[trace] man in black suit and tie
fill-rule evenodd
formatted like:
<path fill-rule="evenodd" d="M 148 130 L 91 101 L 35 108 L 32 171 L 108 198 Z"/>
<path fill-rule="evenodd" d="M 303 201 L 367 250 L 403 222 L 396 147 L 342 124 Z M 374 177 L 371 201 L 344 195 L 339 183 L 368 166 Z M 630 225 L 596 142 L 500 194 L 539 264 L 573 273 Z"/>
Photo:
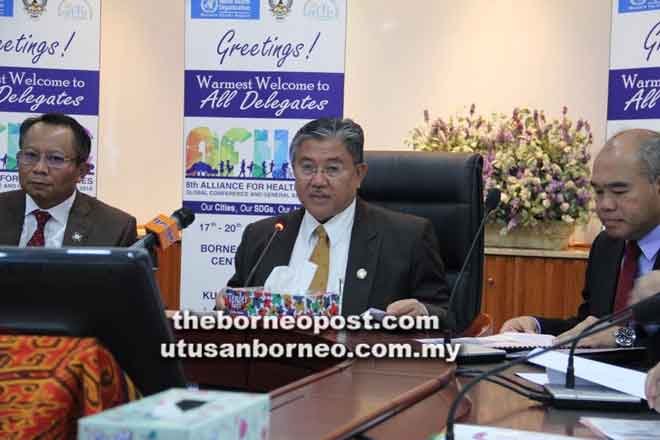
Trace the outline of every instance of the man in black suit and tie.
<path fill-rule="evenodd" d="M 605 145 L 594 161 L 592 183 L 596 196 L 596 212 L 605 229 L 596 238 L 590 251 L 583 294 L 584 301 L 579 308 L 576 316 L 568 319 L 559 319 L 525 316 L 513 318 L 504 323 L 501 331 L 539 332 L 558 335 L 562 338 L 574 336 L 600 317 L 622 309 L 631 302 L 631 291 L 636 278 L 660 267 L 657 255 L 660 248 L 660 133 L 649 130 L 635 129 L 621 132 L 610 139 Z M 632 327 L 623 326 L 617 329 L 604 331 L 582 340 L 580 346 L 605 347 L 633 345 L 639 336 Z"/>
<path fill-rule="evenodd" d="M 357 197 L 357 191 L 369 168 L 363 160 L 364 136 L 361 127 L 350 119 L 323 118 L 308 123 L 299 130 L 292 141 L 289 154 L 295 179 L 295 189 L 303 207 L 285 215 L 262 220 L 246 227 L 235 258 L 236 272 L 227 284 L 237 288 L 245 285 L 262 286 L 275 266 L 288 266 L 294 269 L 313 262 L 316 266 L 313 279 L 307 289 L 314 292 L 327 291 L 342 293 L 341 310 L 343 315 L 363 313 L 369 307 L 381 308 L 394 315 L 428 315 L 445 316 L 449 300 L 449 293 L 433 227 L 428 220 L 387 210 L 364 202 Z M 277 235 L 251 278 L 247 278 L 279 221 L 286 226 Z M 224 307 L 219 295 L 215 302 L 218 308 Z"/>
<path fill-rule="evenodd" d="M 0 245 L 57 247 L 66 246 L 128 246 L 136 242 L 136 222 L 135 218 L 94 198 L 77 191 L 76 185 L 89 171 L 87 160 L 90 154 L 91 140 L 84 128 L 74 118 L 58 113 L 50 113 L 25 120 L 20 127 L 19 150 L 18 154 L 20 190 L 0 193 Z"/>

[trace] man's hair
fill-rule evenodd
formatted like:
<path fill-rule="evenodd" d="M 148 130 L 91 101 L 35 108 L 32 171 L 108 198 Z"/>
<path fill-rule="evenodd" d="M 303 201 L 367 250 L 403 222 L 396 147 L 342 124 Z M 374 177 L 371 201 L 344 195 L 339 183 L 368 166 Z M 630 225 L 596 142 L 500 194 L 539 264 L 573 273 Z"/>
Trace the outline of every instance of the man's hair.
<path fill-rule="evenodd" d="M 312 139 L 320 141 L 333 138 L 339 140 L 347 149 L 353 158 L 354 163 L 363 163 L 363 158 L 364 136 L 361 126 L 350 119 L 328 118 L 321 118 L 309 122 L 302 127 L 296 134 L 293 139 L 289 151 L 289 157 L 292 165 L 295 159 L 295 154 L 299 146 L 306 141 Z"/>
<path fill-rule="evenodd" d="M 660 176 L 660 133 L 656 132 L 650 132 L 648 137 L 643 138 L 639 145 L 639 159 L 642 167 L 642 171 L 648 178 L 651 183 L 655 182 Z"/>
<path fill-rule="evenodd" d="M 76 160 L 78 164 L 85 162 L 89 157 L 91 149 L 91 139 L 86 129 L 72 117 L 59 113 L 45 113 L 40 116 L 28 118 L 21 124 L 19 134 L 19 147 L 23 148 L 24 137 L 30 128 L 37 123 L 41 122 L 48 125 L 63 126 L 71 129 L 74 137 L 74 148 L 77 154 Z"/>

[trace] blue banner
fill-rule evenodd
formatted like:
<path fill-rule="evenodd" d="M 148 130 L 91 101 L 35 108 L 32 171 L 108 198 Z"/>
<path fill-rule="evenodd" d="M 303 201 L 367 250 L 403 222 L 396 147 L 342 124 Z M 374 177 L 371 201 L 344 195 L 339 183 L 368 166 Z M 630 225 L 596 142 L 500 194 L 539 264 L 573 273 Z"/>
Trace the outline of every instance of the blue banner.
<path fill-rule="evenodd" d="M 273 72 L 216 71 L 201 70 L 186 70 L 185 75 L 185 102 L 184 117 L 195 116 L 247 118 L 315 119 L 326 116 L 340 117 L 343 112 L 344 73 Z"/>
<path fill-rule="evenodd" d="M 251 203 L 247 202 L 243 203 L 235 202 L 209 201 L 183 201 L 183 207 L 190 209 L 197 214 L 222 214 L 260 216 L 273 216 L 287 213 L 300 207 L 300 204 L 256 203 Z"/>
<path fill-rule="evenodd" d="M 627 13 L 642 12 L 660 9 L 660 0 L 619 0 L 618 7 L 618 13 Z"/>
<path fill-rule="evenodd" d="M 191 19 L 237 19 L 258 20 L 260 17 L 260 0 L 193 0 L 191 6 Z"/>
<path fill-rule="evenodd" d="M 660 67 L 625 69 L 610 70 L 609 75 L 608 110 L 608 120 L 660 119 L 660 107 L 657 103 L 660 99 Z"/>
<path fill-rule="evenodd" d="M 12 17 L 13 15 L 13 0 L 0 0 L 0 17 Z"/>
<path fill-rule="evenodd" d="M 35 113 L 58 112 L 76 115 L 97 115 L 99 106 L 99 72 L 88 70 L 45 69 L 39 68 L 11 67 L 0 66 L 0 112 Z"/>

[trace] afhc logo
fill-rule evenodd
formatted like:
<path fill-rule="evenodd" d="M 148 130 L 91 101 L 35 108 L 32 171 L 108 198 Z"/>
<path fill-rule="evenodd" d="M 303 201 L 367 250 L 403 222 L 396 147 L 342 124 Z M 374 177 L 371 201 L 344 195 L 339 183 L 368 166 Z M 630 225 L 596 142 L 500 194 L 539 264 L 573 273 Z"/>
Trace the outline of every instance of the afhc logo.
<path fill-rule="evenodd" d="M 627 13 L 642 12 L 660 9 L 660 0 L 619 0 L 619 4 L 618 13 Z"/>
<path fill-rule="evenodd" d="M 193 0 L 191 3 L 191 19 L 237 19 L 256 20 L 260 18 L 260 0 Z"/>

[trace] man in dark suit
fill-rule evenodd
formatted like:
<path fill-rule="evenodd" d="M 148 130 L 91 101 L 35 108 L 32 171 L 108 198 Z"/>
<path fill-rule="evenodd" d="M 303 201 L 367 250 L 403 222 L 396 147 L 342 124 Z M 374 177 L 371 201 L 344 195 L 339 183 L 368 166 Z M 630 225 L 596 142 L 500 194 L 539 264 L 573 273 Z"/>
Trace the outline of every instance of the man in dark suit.
<path fill-rule="evenodd" d="M 427 315 L 445 316 L 450 297 L 432 225 L 428 220 L 395 212 L 371 205 L 357 198 L 357 191 L 367 172 L 367 164 L 363 162 L 364 137 L 361 126 L 350 120 L 324 118 L 307 123 L 298 131 L 290 146 L 290 157 L 295 178 L 295 188 L 303 208 L 281 216 L 262 220 L 248 226 L 245 230 L 235 258 L 236 272 L 229 282 L 228 286 L 263 285 L 275 266 L 298 268 L 312 261 L 315 265 L 314 277 L 309 286 L 309 290 L 342 292 L 342 315 L 358 314 L 370 307 L 381 308 L 394 315 Z M 247 278 L 279 222 L 285 227 L 278 233 L 252 276 Z M 223 307 L 220 295 L 216 302 L 218 307 Z"/>
<path fill-rule="evenodd" d="M 37 246 L 57 247 L 64 246 L 128 246 L 136 242 L 136 221 L 134 217 L 77 191 L 76 185 L 89 171 L 87 160 L 90 154 L 91 140 L 85 129 L 74 119 L 61 114 L 52 113 L 28 119 L 21 125 L 19 143 L 19 180 L 21 189 L 0 194 L 0 245 Z"/>
<path fill-rule="evenodd" d="M 621 309 L 631 303 L 631 292 L 635 278 L 660 267 L 657 255 L 660 245 L 660 133 L 648 130 L 635 129 L 621 132 L 610 139 L 605 145 L 594 161 L 592 183 L 596 196 L 596 212 L 605 229 L 596 237 L 590 252 L 583 295 L 584 301 L 580 306 L 576 316 L 568 319 L 559 319 L 525 316 L 513 318 L 504 323 L 501 331 L 541 332 L 558 335 L 561 339 L 574 336 L 600 317 Z M 634 344 L 635 335 L 628 332 L 624 326 L 615 331 L 607 330 L 582 340 L 581 345 L 599 347 Z"/>

